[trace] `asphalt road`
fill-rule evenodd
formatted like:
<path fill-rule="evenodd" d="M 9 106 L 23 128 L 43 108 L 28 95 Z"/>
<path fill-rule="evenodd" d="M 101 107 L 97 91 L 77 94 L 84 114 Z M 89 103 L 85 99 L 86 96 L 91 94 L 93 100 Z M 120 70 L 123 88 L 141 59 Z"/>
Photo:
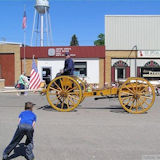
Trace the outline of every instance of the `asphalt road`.
<path fill-rule="evenodd" d="M 16 129 L 18 120 L 18 115 L 24 108 L 24 102 L 29 101 L 36 103 L 34 111 L 37 115 L 37 123 L 35 129 L 34 139 L 35 149 L 34 147 L 35 160 L 160 160 L 160 97 L 156 97 L 155 105 L 146 113 L 138 115 L 130 114 L 124 111 L 120 105 L 118 99 L 107 99 L 96 101 L 92 98 L 86 98 L 78 108 L 71 112 L 64 113 L 56 111 L 49 107 L 45 96 L 40 96 L 40 95 L 31 93 L 27 96 L 18 96 L 14 93 L 10 94 L 6 93 L 0 93 L 0 152 L 2 157 L 3 151 L 10 141 Z M 25 160 L 23 156 L 24 152 L 23 144 L 25 140 L 24 138 L 21 143 L 10 155 L 10 159 Z"/>

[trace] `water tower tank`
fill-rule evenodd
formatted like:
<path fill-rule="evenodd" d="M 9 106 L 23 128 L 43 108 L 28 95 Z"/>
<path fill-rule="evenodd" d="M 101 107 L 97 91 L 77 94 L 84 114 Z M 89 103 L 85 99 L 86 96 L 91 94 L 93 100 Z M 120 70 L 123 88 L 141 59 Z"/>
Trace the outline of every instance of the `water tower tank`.
<path fill-rule="evenodd" d="M 36 4 L 35 7 L 37 11 L 41 14 L 43 14 L 47 11 L 49 7 L 49 3 L 48 0 L 36 0 Z"/>

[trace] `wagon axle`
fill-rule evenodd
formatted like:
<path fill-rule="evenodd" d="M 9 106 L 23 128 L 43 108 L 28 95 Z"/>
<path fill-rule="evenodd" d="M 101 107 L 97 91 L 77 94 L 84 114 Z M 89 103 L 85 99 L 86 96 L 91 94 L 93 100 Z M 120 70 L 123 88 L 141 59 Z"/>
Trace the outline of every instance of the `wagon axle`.
<path fill-rule="evenodd" d="M 65 91 L 61 91 L 59 94 L 60 96 L 66 98 L 68 95 L 69 94 Z"/>
<path fill-rule="evenodd" d="M 138 94 L 134 94 L 133 97 L 133 99 L 137 100 L 140 99 L 140 95 Z"/>

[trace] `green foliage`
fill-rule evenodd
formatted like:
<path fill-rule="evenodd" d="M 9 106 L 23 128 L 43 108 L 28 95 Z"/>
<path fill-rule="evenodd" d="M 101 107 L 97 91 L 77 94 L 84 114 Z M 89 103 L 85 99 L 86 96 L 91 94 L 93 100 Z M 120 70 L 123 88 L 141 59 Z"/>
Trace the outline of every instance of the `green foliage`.
<path fill-rule="evenodd" d="M 105 37 L 103 33 L 100 33 L 98 36 L 98 40 L 95 40 L 94 43 L 95 46 L 103 46 L 105 41 Z"/>
<path fill-rule="evenodd" d="M 75 34 L 72 36 L 72 38 L 70 44 L 70 46 L 79 46 L 79 43 L 77 38 Z"/>

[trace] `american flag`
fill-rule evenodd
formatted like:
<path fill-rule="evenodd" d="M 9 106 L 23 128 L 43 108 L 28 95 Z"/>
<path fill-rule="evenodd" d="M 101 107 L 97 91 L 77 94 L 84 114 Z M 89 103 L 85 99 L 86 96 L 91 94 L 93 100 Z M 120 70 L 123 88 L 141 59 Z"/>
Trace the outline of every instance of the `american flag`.
<path fill-rule="evenodd" d="M 25 29 L 26 27 L 26 22 L 27 20 L 26 15 L 26 11 L 24 9 L 24 12 L 22 24 L 22 28 Z"/>
<path fill-rule="evenodd" d="M 40 76 L 38 72 L 38 71 L 35 60 L 33 57 L 32 64 L 32 68 L 30 77 L 30 81 L 29 88 L 32 89 L 38 89 L 40 86 L 41 81 Z"/>

